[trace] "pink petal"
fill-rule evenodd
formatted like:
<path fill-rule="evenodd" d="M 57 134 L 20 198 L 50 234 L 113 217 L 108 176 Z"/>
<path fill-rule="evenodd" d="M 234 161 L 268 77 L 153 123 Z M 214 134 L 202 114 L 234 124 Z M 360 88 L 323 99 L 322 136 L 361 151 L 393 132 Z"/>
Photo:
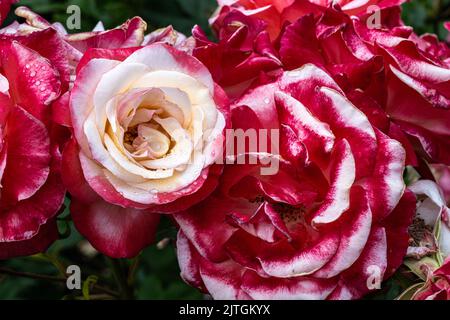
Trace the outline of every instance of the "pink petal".
<path fill-rule="evenodd" d="M 341 236 L 339 247 L 331 261 L 313 275 L 316 277 L 325 278 L 334 277 L 351 266 L 359 257 L 364 249 L 371 231 L 372 223 L 372 215 L 365 193 L 362 189 L 354 189 L 358 191 L 352 193 L 352 204 L 348 214 L 353 218 L 348 224 L 344 223 L 342 227 L 343 229 Z"/>
<path fill-rule="evenodd" d="M 294 69 L 300 67 L 306 63 L 311 63 L 319 66 L 324 65 L 325 62 L 322 55 L 316 53 L 320 51 L 320 45 L 315 32 L 316 27 L 313 15 L 308 15 L 302 17 L 294 23 L 286 27 L 280 41 L 280 57 L 286 69 Z"/>
<path fill-rule="evenodd" d="M 76 227 L 90 242 L 99 251 L 113 258 L 130 258 L 136 256 L 145 247 L 152 243 L 159 221 L 159 215 L 153 213 L 149 213 L 144 210 L 122 208 L 105 202 L 101 200 L 90 204 L 84 204 L 74 199 L 71 201 L 71 214 Z"/>
<path fill-rule="evenodd" d="M 323 300 L 333 291 L 336 286 L 336 281 L 333 279 L 319 279 L 304 277 L 296 277 L 283 279 L 281 278 L 263 278 L 254 273 L 255 272 L 247 271 L 242 280 L 242 289 L 249 294 L 252 299 L 259 300 Z"/>
<path fill-rule="evenodd" d="M 67 127 L 72 127 L 71 120 L 69 102 L 70 94 L 71 93 L 67 92 L 66 93 L 60 96 L 52 105 L 52 121 L 60 125 Z"/>
<path fill-rule="evenodd" d="M 315 118 L 302 103 L 288 95 L 278 90 L 275 94 L 275 99 L 278 109 L 279 118 L 281 123 L 293 129 L 297 135 L 297 138 L 304 143 L 308 150 L 311 158 L 322 157 L 332 151 L 335 138 L 328 125 Z"/>
<path fill-rule="evenodd" d="M 30 198 L 33 195 L 41 188 L 46 181 L 50 171 L 50 143 L 47 130 L 42 123 L 22 108 L 17 106 L 12 109 L 9 116 L 7 124 L 7 141 L 8 147 L 6 165 L 5 171 L 2 180 L 2 196 L 10 201 L 19 201 Z"/>
<path fill-rule="evenodd" d="M 92 101 L 95 90 L 102 76 L 116 66 L 118 62 L 114 60 L 96 59 L 92 59 L 77 75 L 77 79 L 71 92 L 70 101 L 70 106 L 71 118 L 75 137 L 80 147 L 85 153 L 90 154 L 88 143 L 84 133 L 84 129 L 83 126 L 92 108 Z"/>
<path fill-rule="evenodd" d="M 200 273 L 207 290 L 215 300 L 239 300 L 248 299 L 248 295 L 241 289 L 242 274 L 246 270 L 231 260 L 220 263 L 211 263 L 206 260 L 202 260 Z"/>
<path fill-rule="evenodd" d="M 45 251 L 54 241 L 58 240 L 59 236 L 57 227 L 56 220 L 53 219 L 40 227 L 39 232 L 33 237 L 27 240 L 20 241 L 6 242 L 0 242 L 0 260 L 13 258 L 21 256 L 28 256 L 36 254 Z"/>
<path fill-rule="evenodd" d="M 63 152 L 62 165 L 62 177 L 65 185 L 71 195 L 75 198 L 84 203 L 91 203 L 101 199 L 89 185 L 85 179 L 83 171 L 80 163 L 79 156 L 79 148 L 76 141 L 72 138 L 72 139 L 68 141 L 65 147 Z"/>
<path fill-rule="evenodd" d="M 390 139 L 381 132 L 376 131 L 378 139 L 378 152 L 376 156 L 376 161 L 372 177 L 368 178 L 363 184 L 367 191 L 372 211 L 374 217 L 374 221 L 385 218 L 397 205 L 404 192 L 405 185 L 403 179 L 403 174 L 405 158 L 405 152 L 398 141 Z"/>
<path fill-rule="evenodd" d="M 58 169 L 58 161 L 54 161 L 50 175 L 44 185 L 31 197 L 25 200 L 16 203 L 15 205 L 1 208 L 0 215 L 0 242 L 22 241 L 30 239 L 36 235 L 41 227 L 57 214 L 63 203 L 66 190 L 63 185 L 60 177 L 60 173 Z"/>
<path fill-rule="evenodd" d="M 79 73 L 81 69 L 93 59 L 103 59 L 112 60 L 123 61 L 129 56 L 136 51 L 140 49 L 139 47 L 135 47 L 131 48 L 119 48 L 115 49 L 95 48 L 89 48 L 83 56 L 77 66 L 77 73 Z"/>
<path fill-rule="evenodd" d="M 337 144 L 332 157 L 333 161 L 330 167 L 331 180 L 330 188 L 324 202 L 323 202 L 318 210 L 314 215 L 313 224 L 318 224 L 329 223 L 337 220 L 350 206 L 350 190 L 355 180 L 355 160 L 347 140 L 341 140 Z"/>
<path fill-rule="evenodd" d="M 226 217 L 233 202 L 230 200 L 222 199 L 214 197 L 210 197 L 209 199 L 191 208 L 188 211 L 172 215 L 185 235 L 192 243 L 201 255 L 212 261 L 223 261 L 226 256 L 223 250 L 223 246 L 237 229 L 226 223 Z"/>
<path fill-rule="evenodd" d="M 15 103 L 20 105 L 31 114 L 39 120 L 44 121 L 48 119 L 49 106 L 60 94 L 61 83 L 58 71 L 49 61 L 36 52 L 31 50 L 15 41 L 11 42 L 0 42 L 1 52 L 1 62 L 5 77 L 9 80 L 10 86 L 10 93 Z"/>
<path fill-rule="evenodd" d="M 334 255 L 339 246 L 339 235 L 336 233 L 330 233 L 328 234 L 324 234 L 322 238 L 312 245 L 302 250 L 296 249 L 292 249 L 291 252 L 272 252 L 273 250 L 262 252 L 259 258 L 263 270 L 270 276 L 285 278 L 311 274 L 323 267 Z"/>
<path fill-rule="evenodd" d="M 402 264 L 408 247 L 410 236 L 408 230 L 416 211 L 416 198 L 412 192 L 408 190 L 406 190 L 395 209 L 391 213 L 384 223 L 387 237 L 388 253 L 388 263 L 385 275 L 385 277 L 391 276 Z"/>
<path fill-rule="evenodd" d="M 123 48 L 136 47 L 141 45 L 144 39 L 144 33 L 147 27 L 146 23 L 140 17 L 134 17 L 115 29 L 99 32 L 94 32 L 80 33 L 67 36 L 67 41 L 78 50 L 83 53 L 87 51 L 90 48 L 101 48 L 108 49 Z"/>
<path fill-rule="evenodd" d="M 177 255 L 178 261 L 181 271 L 181 276 L 183 280 L 192 286 L 205 290 L 204 288 L 203 281 L 200 274 L 200 266 L 201 258 L 196 250 L 189 241 L 181 230 L 178 233 L 176 246 L 177 250 Z"/>
<path fill-rule="evenodd" d="M 328 298 L 331 300 L 345 300 L 358 299 L 360 298 L 369 291 L 368 283 L 372 276 L 379 276 L 378 280 L 383 281 L 385 271 L 387 266 L 387 248 L 386 233 L 383 228 L 378 228 L 373 230 L 363 252 L 358 260 L 353 265 L 350 269 L 340 275 L 339 285 Z"/>
<path fill-rule="evenodd" d="M 70 60 L 67 51 L 69 46 L 54 28 L 46 28 L 42 30 L 35 31 L 25 35 L 7 35 L 6 37 L 12 40 L 16 40 L 20 43 L 28 48 L 37 52 L 43 57 L 48 59 L 58 72 L 61 83 L 61 91 L 66 91 L 69 86 L 71 68 L 69 64 Z"/>

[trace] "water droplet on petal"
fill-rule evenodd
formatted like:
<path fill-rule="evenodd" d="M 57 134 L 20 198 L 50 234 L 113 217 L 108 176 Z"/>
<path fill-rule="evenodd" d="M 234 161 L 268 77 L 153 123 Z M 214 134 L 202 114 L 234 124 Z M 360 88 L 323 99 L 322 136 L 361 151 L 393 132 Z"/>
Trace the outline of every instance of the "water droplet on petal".
<path fill-rule="evenodd" d="M 265 104 L 269 104 L 270 103 L 270 99 L 269 98 L 265 98 L 264 101 Z"/>
<path fill-rule="evenodd" d="M 37 86 L 38 86 L 42 83 L 40 81 L 36 81 L 35 84 Z"/>
<path fill-rule="evenodd" d="M 40 89 L 41 93 L 42 92 L 46 90 L 46 87 L 42 86 Z"/>
<path fill-rule="evenodd" d="M 30 74 L 30 77 L 35 77 L 36 76 L 36 72 L 32 71 Z"/>
<path fill-rule="evenodd" d="M 28 69 L 30 68 L 30 65 L 28 64 L 26 64 L 25 68 Z"/>

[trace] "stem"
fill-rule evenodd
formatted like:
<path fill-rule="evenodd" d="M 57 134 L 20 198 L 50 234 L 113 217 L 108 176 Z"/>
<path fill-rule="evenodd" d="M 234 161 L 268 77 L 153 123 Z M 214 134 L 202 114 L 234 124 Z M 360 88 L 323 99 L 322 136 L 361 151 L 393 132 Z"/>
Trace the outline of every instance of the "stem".
<path fill-rule="evenodd" d="M 129 286 L 133 286 L 134 285 L 135 275 L 139 266 L 140 262 L 141 255 L 139 255 L 133 259 L 128 273 L 127 282 Z"/>
<path fill-rule="evenodd" d="M 57 276 L 44 275 L 25 272 L 21 272 L 4 268 L 0 268 L 0 274 L 8 275 L 18 277 L 30 278 L 33 279 L 50 281 L 57 282 L 65 282 L 66 278 L 61 277 Z"/>
<path fill-rule="evenodd" d="M 10 276 L 28 278 L 32 279 L 49 281 L 61 283 L 65 283 L 68 279 L 66 277 L 54 276 L 38 274 L 26 272 L 21 272 L 5 268 L 0 268 L 0 274 L 8 275 Z M 119 294 L 114 291 L 102 286 L 95 284 L 92 289 L 98 290 L 97 291 L 105 293 L 113 297 L 119 298 Z"/>
<path fill-rule="evenodd" d="M 120 291 L 120 297 L 124 300 L 131 300 L 134 298 L 133 291 L 132 287 L 128 284 L 128 271 L 124 271 L 123 264 L 122 266 L 121 260 L 116 259 L 108 258 L 108 260 L 110 264 L 116 281 Z"/>

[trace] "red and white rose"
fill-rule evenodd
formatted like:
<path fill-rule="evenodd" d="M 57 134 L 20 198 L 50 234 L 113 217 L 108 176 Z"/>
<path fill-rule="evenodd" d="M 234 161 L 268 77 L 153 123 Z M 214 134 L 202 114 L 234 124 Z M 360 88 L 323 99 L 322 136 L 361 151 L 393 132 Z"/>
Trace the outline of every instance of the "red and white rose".
<path fill-rule="evenodd" d="M 186 53 L 164 43 L 155 43 L 141 48 L 88 51 L 81 63 L 70 99 L 70 111 L 74 137 L 64 150 L 64 179 L 73 198 L 71 206 L 73 219 L 78 230 L 87 237 L 96 248 L 112 257 L 127 257 L 135 255 L 151 241 L 159 218 L 156 213 L 172 212 L 184 209 L 203 199 L 214 190 L 221 167 L 213 163 L 222 155 L 223 133 L 227 120 L 227 100 L 220 88 L 215 85 L 209 72 L 198 60 Z"/>
<path fill-rule="evenodd" d="M 216 299 L 357 299 L 370 291 L 369 278 L 375 271 L 380 281 L 390 276 L 401 264 L 408 245 L 408 228 L 415 210 L 415 196 L 409 191 L 405 191 L 403 176 L 405 152 L 400 143 L 388 137 L 372 126 L 367 117 L 349 101 L 342 90 L 326 72 L 310 63 L 299 69 L 286 72 L 275 82 L 255 87 L 235 103 L 232 109 L 233 128 L 280 130 L 280 170 L 275 176 L 262 176 L 257 165 L 228 165 L 221 179 L 221 190 L 202 203 L 173 216 L 180 227 L 178 238 L 178 256 L 183 278 L 189 283 L 209 293 Z"/>
<path fill-rule="evenodd" d="M 63 139 L 51 120 L 51 106 L 60 95 L 64 80 L 59 73 L 57 60 L 45 55 L 44 44 L 35 42 L 30 38 L 17 38 L 6 36 L 0 36 L 0 179 L 1 183 L 0 208 L 0 260 L 23 255 L 30 255 L 44 250 L 59 237 L 55 218 L 63 203 L 65 192 L 60 173 L 61 156 L 60 145 Z"/>

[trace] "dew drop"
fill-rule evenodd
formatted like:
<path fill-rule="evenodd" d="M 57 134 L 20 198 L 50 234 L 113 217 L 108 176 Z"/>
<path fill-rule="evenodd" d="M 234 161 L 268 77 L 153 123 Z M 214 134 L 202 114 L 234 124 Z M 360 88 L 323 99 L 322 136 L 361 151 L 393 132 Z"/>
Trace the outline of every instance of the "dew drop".
<path fill-rule="evenodd" d="M 32 71 L 30 74 L 30 77 L 35 77 L 36 76 L 36 72 Z"/>
<path fill-rule="evenodd" d="M 41 93 L 42 92 L 46 90 L 46 87 L 42 86 L 40 89 Z"/>
<path fill-rule="evenodd" d="M 265 98 L 264 101 L 265 104 L 269 104 L 270 103 L 270 99 L 269 98 Z"/>
<path fill-rule="evenodd" d="M 36 81 L 35 84 L 37 86 L 38 86 L 42 83 L 40 81 Z"/>
<path fill-rule="evenodd" d="M 25 68 L 28 69 L 30 68 L 30 65 L 28 64 L 26 64 Z"/>

